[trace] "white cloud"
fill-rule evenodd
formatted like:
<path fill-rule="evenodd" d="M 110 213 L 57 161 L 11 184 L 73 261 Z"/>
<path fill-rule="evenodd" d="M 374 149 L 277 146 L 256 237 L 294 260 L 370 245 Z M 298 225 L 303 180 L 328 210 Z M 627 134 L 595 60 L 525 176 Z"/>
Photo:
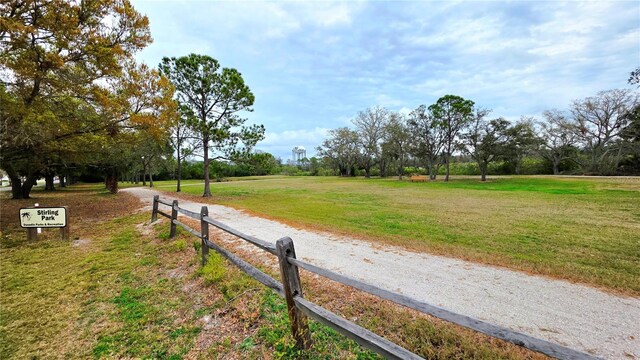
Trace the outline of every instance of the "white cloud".
<path fill-rule="evenodd" d="M 309 147 L 315 146 L 324 140 L 329 128 L 316 127 L 311 129 L 287 130 L 279 133 L 277 132 L 266 132 L 264 140 L 259 144 L 264 145 L 273 145 L 285 143 L 290 143 Z"/>
<path fill-rule="evenodd" d="M 331 5 L 326 7 L 315 11 L 312 11 L 311 15 L 315 20 L 316 23 L 320 25 L 325 27 L 329 27 L 342 24 L 347 24 L 351 23 L 351 10 L 347 3 L 339 3 L 341 4 Z"/>
<path fill-rule="evenodd" d="M 473 100 L 480 106 L 494 109 L 493 115 L 518 119 L 520 114 L 536 114 L 550 108 L 566 108 L 571 100 L 592 95 L 601 90 L 625 86 L 628 73 L 637 66 L 640 55 L 640 3 L 636 2 L 402 2 L 217 2 L 176 1 L 159 2 L 134 0 L 134 6 L 149 14 L 155 43 L 139 56 L 153 66 L 164 56 L 178 56 L 193 52 L 207 53 L 220 61 L 222 65 L 238 68 L 256 96 L 255 110 L 250 118 L 267 126 L 267 139 L 257 147 L 283 157 L 290 156 L 291 147 L 299 145 L 312 149 L 321 143 L 328 128 L 347 126 L 358 111 L 378 105 L 396 109 L 412 109 L 421 104 L 429 105 L 445 94 L 455 94 Z"/>

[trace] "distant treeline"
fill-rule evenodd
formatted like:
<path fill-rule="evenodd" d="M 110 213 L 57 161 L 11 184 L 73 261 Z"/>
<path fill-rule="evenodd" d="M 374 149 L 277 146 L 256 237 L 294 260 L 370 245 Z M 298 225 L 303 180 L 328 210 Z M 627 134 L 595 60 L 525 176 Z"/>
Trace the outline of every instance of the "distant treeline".
<path fill-rule="evenodd" d="M 541 119 L 523 117 L 514 123 L 501 117 L 491 118 L 491 111 L 476 106 L 474 102 L 455 95 L 446 95 L 430 106 L 421 105 L 407 115 L 377 106 L 359 112 L 352 121 L 354 128 L 343 127 L 329 131 L 329 136 L 318 149 L 322 164 L 342 176 L 354 176 L 363 173 L 365 177 L 395 175 L 402 176 L 407 174 L 407 164 L 412 164 L 414 173 L 426 173 L 434 180 L 438 174 L 444 174 L 446 182 L 450 174 L 480 175 L 484 181 L 487 174 L 576 174 L 599 175 L 640 175 L 640 104 L 637 92 L 630 90 L 609 90 L 581 100 L 574 101 L 566 112 L 556 109 L 545 111 Z"/>

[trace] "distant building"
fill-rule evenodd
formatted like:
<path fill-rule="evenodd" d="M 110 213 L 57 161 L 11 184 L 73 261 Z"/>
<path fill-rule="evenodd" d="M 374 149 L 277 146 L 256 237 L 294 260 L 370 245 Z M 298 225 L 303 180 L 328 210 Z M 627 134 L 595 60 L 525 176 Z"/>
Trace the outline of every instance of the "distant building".
<path fill-rule="evenodd" d="M 306 159 L 306 149 L 302 146 L 297 146 L 292 149 L 292 163 L 295 165 L 300 165 L 303 163 L 303 159 Z"/>

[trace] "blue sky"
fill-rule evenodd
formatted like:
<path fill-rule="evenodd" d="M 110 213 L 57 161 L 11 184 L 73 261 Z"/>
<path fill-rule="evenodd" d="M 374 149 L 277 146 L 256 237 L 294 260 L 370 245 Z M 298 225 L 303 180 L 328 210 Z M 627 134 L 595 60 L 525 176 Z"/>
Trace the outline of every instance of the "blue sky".
<path fill-rule="evenodd" d="M 182 56 L 191 53 L 207 54 L 219 60 L 222 66 L 237 68 L 256 96 L 253 112 L 244 114 L 250 123 L 265 124 L 267 138 L 256 147 L 287 160 L 294 145 L 306 146 L 311 157 L 324 138 L 327 130 L 348 125 L 357 112 L 376 105 L 399 111 L 408 111 L 422 104 L 429 105 L 445 94 L 455 94 L 472 100 L 479 106 L 493 110 L 492 116 L 518 120 L 522 115 L 539 116 L 545 109 L 566 109 L 573 100 L 593 95 L 602 90 L 631 87 L 625 83 L 629 73 L 640 65 L 640 1 L 601 2 L 534 2 L 524 1 L 496 2 L 259 2 L 153 1 L 133 0 L 134 7 L 149 17 L 154 42 L 136 57 L 150 65 L 157 66 L 163 56 Z"/>

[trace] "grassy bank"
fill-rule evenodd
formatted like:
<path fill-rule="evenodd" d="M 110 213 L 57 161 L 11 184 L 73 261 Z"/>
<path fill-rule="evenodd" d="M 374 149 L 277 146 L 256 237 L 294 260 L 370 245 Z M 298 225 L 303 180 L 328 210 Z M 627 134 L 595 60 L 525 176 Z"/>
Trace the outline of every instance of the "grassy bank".
<path fill-rule="evenodd" d="M 75 186 L 65 190 L 48 193 L 37 191 L 33 193 L 34 199 L 13 201 L 3 194 L 0 224 L 0 358 L 143 358 L 166 359 L 196 358 L 287 359 L 376 359 L 375 355 L 324 326 L 311 322 L 313 349 L 303 353 L 295 349 L 283 300 L 218 257 L 212 255 L 209 264 L 203 268 L 198 265 L 197 244 L 191 236 L 181 231 L 176 239 L 168 239 L 168 222 L 148 225 L 149 212 L 137 212 L 140 202 L 126 194 L 112 195 L 102 191 L 100 186 Z M 539 357 L 514 346 L 397 307 L 374 298 L 306 276 L 302 278 L 309 298 L 429 358 L 517 359 Z M 56 230 L 45 230 L 36 241 L 26 241 L 25 231 L 18 227 L 18 209 L 35 203 L 45 206 L 67 205 L 70 213 L 71 241 L 61 241 Z M 216 232 L 214 238 L 248 259 L 254 258 L 230 239 Z M 277 278 L 277 270 L 269 262 L 253 262 Z"/>
<path fill-rule="evenodd" d="M 348 179 L 321 177 L 304 177 L 274 178 L 266 177 L 251 180 L 214 183 L 210 202 L 232 206 L 298 226 L 347 234 L 422 251 L 452 256 L 585 283 L 633 295 L 640 293 L 640 178 L 500 177 L 483 184 L 475 178 L 454 178 L 452 182 L 414 183 L 392 179 Z M 188 180 L 183 187 L 183 193 L 202 195 L 202 182 Z M 172 182 L 158 182 L 158 190 L 175 192 Z"/>

